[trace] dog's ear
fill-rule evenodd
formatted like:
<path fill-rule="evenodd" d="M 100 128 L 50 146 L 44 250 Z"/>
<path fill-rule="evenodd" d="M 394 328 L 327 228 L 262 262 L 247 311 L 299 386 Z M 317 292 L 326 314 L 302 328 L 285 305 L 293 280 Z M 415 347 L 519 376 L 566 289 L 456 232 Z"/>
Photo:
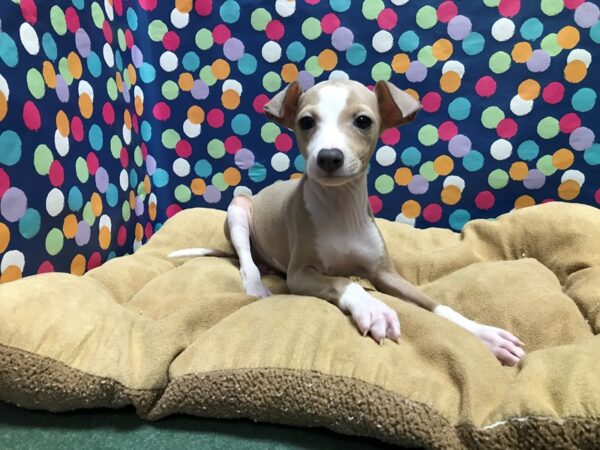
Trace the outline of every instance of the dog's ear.
<path fill-rule="evenodd" d="M 378 81 L 375 88 L 375 93 L 377 97 L 379 109 L 382 120 L 382 130 L 389 128 L 396 127 L 405 123 L 412 121 L 421 107 L 420 103 L 407 93 L 394 85 L 386 81 Z"/>
<path fill-rule="evenodd" d="M 299 98 L 302 93 L 302 90 L 298 82 L 294 81 L 283 90 L 277 94 L 265 105 L 264 110 L 267 117 L 287 128 L 293 128 L 294 119 L 297 111 L 298 101 Z"/>

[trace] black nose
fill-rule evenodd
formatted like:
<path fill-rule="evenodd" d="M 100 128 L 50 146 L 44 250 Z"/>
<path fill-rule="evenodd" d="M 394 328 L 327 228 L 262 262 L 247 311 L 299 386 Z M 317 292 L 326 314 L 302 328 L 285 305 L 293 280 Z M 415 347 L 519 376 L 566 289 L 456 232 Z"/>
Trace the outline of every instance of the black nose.
<path fill-rule="evenodd" d="M 329 149 L 324 149 L 320 150 L 317 156 L 317 163 L 319 167 L 328 173 L 331 174 L 336 170 L 342 166 L 344 158 L 342 151 L 336 148 L 331 148 Z"/>

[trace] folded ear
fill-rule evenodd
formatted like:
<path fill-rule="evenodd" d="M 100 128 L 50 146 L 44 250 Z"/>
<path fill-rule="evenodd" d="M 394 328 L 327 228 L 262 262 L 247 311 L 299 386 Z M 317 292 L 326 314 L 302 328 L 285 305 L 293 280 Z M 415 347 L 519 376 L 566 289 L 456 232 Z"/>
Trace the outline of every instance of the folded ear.
<path fill-rule="evenodd" d="M 421 108 L 420 103 L 407 93 L 394 85 L 386 81 L 380 81 L 376 83 L 375 92 L 378 101 L 380 114 L 382 119 L 382 130 L 398 126 L 411 121 L 415 118 L 416 114 Z"/>
<path fill-rule="evenodd" d="M 278 123 L 287 128 L 293 128 L 294 121 L 297 110 L 298 100 L 302 92 L 301 88 L 298 82 L 294 81 L 283 90 L 274 96 L 264 107 L 264 111 L 268 118 Z"/>

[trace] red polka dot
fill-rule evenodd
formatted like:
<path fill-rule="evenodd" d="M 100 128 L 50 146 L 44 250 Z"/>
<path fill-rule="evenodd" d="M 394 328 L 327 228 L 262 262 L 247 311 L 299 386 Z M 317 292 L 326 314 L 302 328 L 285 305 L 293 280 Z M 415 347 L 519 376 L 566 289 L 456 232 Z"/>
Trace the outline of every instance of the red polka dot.
<path fill-rule="evenodd" d="M 321 22 L 321 28 L 324 33 L 328 34 L 332 34 L 336 29 L 340 27 L 340 21 L 337 15 L 333 13 L 329 13 L 322 17 Z"/>
<path fill-rule="evenodd" d="M 54 268 L 53 264 L 49 261 L 44 261 L 39 267 L 37 271 L 38 274 L 45 273 L 54 272 Z"/>
<path fill-rule="evenodd" d="M 65 11 L 65 19 L 67 28 L 71 33 L 75 33 L 80 27 L 80 23 L 78 15 L 76 10 L 72 7 L 68 7 Z"/>
<path fill-rule="evenodd" d="M 396 13 L 393 9 L 389 8 L 384 8 L 379 14 L 377 18 L 377 22 L 380 28 L 387 30 L 393 29 L 397 24 L 398 18 Z"/>
<path fill-rule="evenodd" d="M 127 168 L 127 167 L 129 163 L 129 156 L 126 148 L 124 146 L 121 150 L 120 155 L 120 162 L 123 169 Z"/>
<path fill-rule="evenodd" d="M 153 114 L 156 119 L 161 121 L 165 121 L 169 119 L 171 114 L 171 112 L 170 108 L 168 104 L 164 102 L 160 102 L 156 104 L 155 104 L 153 108 Z"/>
<path fill-rule="evenodd" d="M 103 23 L 103 34 L 106 41 L 110 44 L 112 44 L 113 38 L 112 28 L 110 24 L 106 19 Z"/>
<path fill-rule="evenodd" d="M 61 186 L 64 182 L 64 170 L 60 161 L 54 160 L 50 166 L 49 173 L 49 177 L 51 184 L 55 187 Z"/>
<path fill-rule="evenodd" d="M 148 240 L 149 240 L 153 234 L 152 222 L 148 222 L 145 227 L 144 230 L 144 235 L 147 241 Z"/>
<path fill-rule="evenodd" d="M 207 121 L 209 125 L 210 126 L 214 128 L 219 128 L 223 126 L 224 122 L 224 114 L 220 109 L 214 108 L 208 112 L 207 117 Z"/>
<path fill-rule="evenodd" d="M 125 40 L 126 46 L 129 50 L 130 49 L 133 47 L 134 43 L 134 39 L 132 31 L 130 29 L 126 29 L 124 34 L 125 36 Z"/>
<path fill-rule="evenodd" d="M 211 0 L 196 0 L 195 3 L 195 11 L 201 16 L 206 16 L 210 15 L 212 11 L 213 1 Z"/>
<path fill-rule="evenodd" d="M 176 144 L 175 149 L 176 153 L 179 157 L 186 158 L 190 156 L 192 152 L 192 147 L 189 141 L 185 140 L 186 139 L 182 139 Z"/>
<path fill-rule="evenodd" d="M 453 1 L 443 1 L 439 6 L 437 10 L 437 16 L 439 21 L 443 23 L 447 23 L 458 14 L 458 9 L 456 5 Z"/>
<path fill-rule="evenodd" d="M 514 137 L 518 131 L 518 126 L 515 120 L 511 118 L 505 118 L 498 123 L 497 128 L 497 133 L 499 137 L 507 139 Z"/>
<path fill-rule="evenodd" d="M 284 26 L 279 20 L 275 19 L 270 21 L 267 25 L 265 29 L 266 34 L 269 39 L 277 41 L 281 39 L 284 36 L 285 28 Z"/>
<path fill-rule="evenodd" d="M 167 218 L 170 218 L 176 214 L 182 209 L 180 205 L 174 204 L 172 204 L 167 207 L 166 212 Z"/>
<path fill-rule="evenodd" d="M 23 17 L 26 21 L 33 25 L 37 22 L 37 8 L 33 0 L 20 0 L 20 6 Z"/>
<path fill-rule="evenodd" d="M 520 0 L 501 0 L 498 6 L 498 9 L 501 15 L 505 17 L 512 17 L 519 13 L 521 7 Z"/>
<path fill-rule="evenodd" d="M 371 208 L 374 214 L 377 214 L 382 210 L 383 204 L 382 200 L 376 195 L 372 195 L 368 197 L 368 198 Z"/>
<path fill-rule="evenodd" d="M 127 236 L 127 230 L 125 226 L 124 225 L 120 225 L 117 235 L 117 244 L 120 246 L 124 246 L 126 242 Z"/>
<path fill-rule="evenodd" d="M 121 16 L 123 13 L 123 5 L 122 0 L 113 0 L 113 6 L 115 13 L 119 16 Z"/>
<path fill-rule="evenodd" d="M 475 198 L 475 204 L 479 209 L 484 210 L 490 210 L 494 206 L 495 202 L 495 198 L 494 194 L 490 191 L 483 191 L 479 192 Z"/>
<path fill-rule="evenodd" d="M 136 114 L 132 114 L 132 127 L 134 131 L 136 134 L 139 133 L 139 126 L 138 119 Z"/>
<path fill-rule="evenodd" d="M 102 262 L 101 258 L 101 254 L 99 252 L 95 252 L 90 255 L 90 256 L 87 263 L 87 269 L 88 271 L 99 266 L 100 266 L 101 262 Z"/>
<path fill-rule="evenodd" d="M 567 9 L 573 10 L 575 9 L 583 3 L 584 3 L 585 0 L 564 0 L 564 4 Z"/>
<path fill-rule="evenodd" d="M 541 201 L 542 205 L 544 203 L 551 203 L 556 201 L 557 200 L 550 198 L 548 198 Z"/>
<path fill-rule="evenodd" d="M 218 24 L 214 29 L 212 33 L 214 42 L 220 45 L 222 45 L 231 37 L 231 33 L 229 29 L 226 25 L 222 24 Z"/>
<path fill-rule="evenodd" d="M 570 133 L 581 126 L 581 120 L 577 114 L 573 113 L 568 113 L 563 116 L 559 121 L 559 127 L 561 132 L 566 133 Z"/>
<path fill-rule="evenodd" d="M 258 113 L 264 113 L 264 106 L 269 102 L 269 98 L 266 94 L 261 94 L 254 98 L 253 105 L 254 110 Z"/>
<path fill-rule="evenodd" d="M 543 98 L 547 103 L 552 104 L 556 104 L 563 100 L 565 88 L 560 82 L 551 82 L 544 88 L 542 94 Z"/>
<path fill-rule="evenodd" d="M 230 136 L 226 138 L 224 143 L 225 151 L 230 154 L 235 154 L 242 147 L 242 143 L 240 139 L 236 136 Z"/>
<path fill-rule="evenodd" d="M 180 44 L 180 40 L 178 34 L 173 31 L 168 31 L 168 32 L 164 34 L 162 41 L 164 48 L 171 51 L 177 50 Z"/>
<path fill-rule="evenodd" d="M 600 205 L 600 187 L 596 192 L 594 198 L 596 202 L 596 203 Z"/>
<path fill-rule="evenodd" d="M 27 128 L 32 131 L 38 131 L 41 126 L 41 118 L 40 113 L 38 109 L 34 103 L 30 100 L 27 100 L 23 106 L 23 120 Z"/>
<path fill-rule="evenodd" d="M 441 124 L 438 129 L 438 134 L 440 139 L 444 141 L 449 141 L 452 137 L 456 136 L 458 132 L 458 128 L 454 122 L 450 121 L 446 121 Z"/>
<path fill-rule="evenodd" d="M 401 134 L 399 129 L 395 128 L 390 128 L 386 130 L 381 134 L 381 139 L 384 144 L 386 145 L 390 145 L 391 146 L 397 144 L 400 140 Z"/>
<path fill-rule="evenodd" d="M 422 107 L 424 111 L 429 113 L 433 113 L 439 110 L 441 103 L 441 95 L 436 92 L 429 92 L 424 95 L 421 101 Z"/>
<path fill-rule="evenodd" d="M 426 206 L 423 211 L 423 216 L 426 221 L 430 223 L 434 223 L 439 221 L 442 216 L 442 209 L 440 205 L 433 203 Z"/>
<path fill-rule="evenodd" d="M 9 188 L 10 186 L 10 179 L 8 175 L 4 170 L 4 169 L 0 168 L 0 199 L 4 194 Z"/>
<path fill-rule="evenodd" d="M 140 4 L 141 8 L 147 11 L 151 11 L 155 9 L 156 9 L 158 0 L 138 0 L 139 4 Z"/>
<path fill-rule="evenodd" d="M 476 82 L 475 89 L 478 95 L 482 97 L 489 97 L 493 95 L 496 91 L 497 85 L 496 81 L 490 76 L 483 76 Z"/>
<path fill-rule="evenodd" d="M 143 160 L 146 160 L 148 153 L 148 152 L 147 148 L 146 143 L 142 142 L 140 145 L 141 150 L 142 154 Z"/>
<path fill-rule="evenodd" d="M 110 102 L 106 102 L 103 106 L 102 111 L 103 118 L 106 124 L 110 125 L 114 124 L 115 118 L 115 113 L 112 105 Z"/>
<path fill-rule="evenodd" d="M 306 3 L 311 5 L 315 5 L 319 3 L 320 0 L 305 0 Z"/>
<path fill-rule="evenodd" d="M 94 152 L 89 152 L 86 158 L 87 168 L 88 166 L 88 171 L 91 175 L 95 175 L 95 174 L 99 167 L 99 162 L 97 157 Z"/>
<path fill-rule="evenodd" d="M 84 137 L 84 129 L 82 121 L 78 116 L 73 116 L 70 127 L 71 133 L 75 141 L 80 142 L 82 142 Z"/>
<path fill-rule="evenodd" d="M 276 137 L 275 142 L 275 146 L 278 151 L 286 152 L 290 150 L 292 148 L 293 142 L 292 138 L 288 135 L 284 133 L 281 133 Z"/>

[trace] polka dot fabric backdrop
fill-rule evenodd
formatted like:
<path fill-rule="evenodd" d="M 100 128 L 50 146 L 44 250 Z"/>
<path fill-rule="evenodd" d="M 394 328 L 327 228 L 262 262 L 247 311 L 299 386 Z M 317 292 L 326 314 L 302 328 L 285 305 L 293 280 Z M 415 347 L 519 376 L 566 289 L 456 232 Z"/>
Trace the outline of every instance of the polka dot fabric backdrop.
<path fill-rule="evenodd" d="M 380 79 L 392 81 L 422 101 L 423 110 L 411 125 L 384 132 L 369 169 L 370 202 L 376 215 L 421 227 L 438 226 L 460 230 L 469 219 L 491 218 L 511 210 L 553 200 L 575 201 L 595 205 L 600 204 L 600 109 L 597 98 L 600 81 L 597 58 L 600 47 L 600 11 L 597 2 L 578 0 L 489 0 L 468 2 L 399 0 L 272 0 L 266 1 L 156 0 L 3 0 L 0 5 L 0 281 L 5 282 L 29 274 L 57 270 L 79 274 L 115 256 L 134 250 L 152 235 L 166 219 L 185 207 L 202 206 L 225 208 L 236 192 L 256 192 L 277 180 L 299 177 L 305 166 L 290 132 L 266 121 L 262 109 L 270 96 L 295 79 L 305 88 L 328 78 L 352 78 L 369 85 Z"/>

